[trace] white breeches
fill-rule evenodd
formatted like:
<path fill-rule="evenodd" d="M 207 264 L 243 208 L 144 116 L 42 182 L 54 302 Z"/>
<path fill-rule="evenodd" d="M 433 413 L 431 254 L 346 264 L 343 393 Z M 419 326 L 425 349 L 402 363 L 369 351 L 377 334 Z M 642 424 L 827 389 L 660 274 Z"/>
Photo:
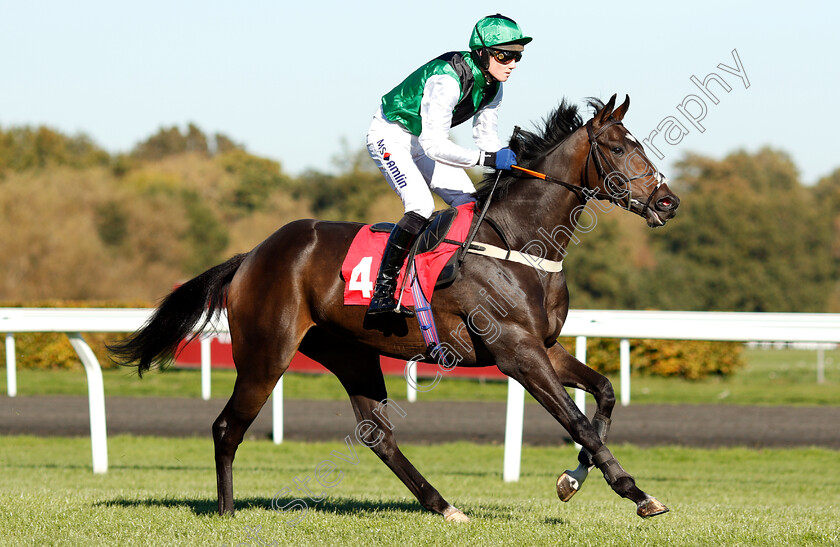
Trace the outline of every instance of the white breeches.
<path fill-rule="evenodd" d="M 374 117 L 367 135 L 367 147 L 370 155 L 403 203 L 405 212 L 414 212 L 426 218 L 430 217 L 435 207 L 430 190 L 436 193 L 450 206 L 458 206 L 475 200 L 470 194 L 475 191 L 473 184 L 463 168 L 449 166 L 437 162 L 426 156 L 416 137 L 404 129 L 399 124 L 382 119 L 381 113 Z"/>

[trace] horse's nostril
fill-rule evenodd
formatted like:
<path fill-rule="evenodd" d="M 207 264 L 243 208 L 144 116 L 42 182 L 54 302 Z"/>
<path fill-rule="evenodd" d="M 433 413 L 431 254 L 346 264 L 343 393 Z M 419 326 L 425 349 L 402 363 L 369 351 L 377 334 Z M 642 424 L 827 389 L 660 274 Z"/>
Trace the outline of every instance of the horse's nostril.
<path fill-rule="evenodd" d="M 657 205 L 659 209 L 666 210 L 670 209 L 676 206 L 675 202 L 672 198 L 668 197 L 664 197 L 657 201 Z"/>

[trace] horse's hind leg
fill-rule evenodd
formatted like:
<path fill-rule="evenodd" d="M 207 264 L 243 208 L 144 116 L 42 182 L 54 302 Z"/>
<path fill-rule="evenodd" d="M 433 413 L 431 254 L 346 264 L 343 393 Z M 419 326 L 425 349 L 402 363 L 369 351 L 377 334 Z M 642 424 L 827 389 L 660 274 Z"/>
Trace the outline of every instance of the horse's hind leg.
<path fill-rule="evenodd" d="M 237 366 L 237 376 L 231 397 L 212 427 L 215 448 L 218 500 L 219 515 L 234 514 L 232 475 L 232 466 L 237 448 L 242 441 L 245 433 L 265 403 L 283 372 L 287 369 L 297 349 L 298 341 L 290 341 L 286 344 L 276 343 L 237 343 L 238 335 L 232 331 L 232 339 L 234 343 L 234 355 Z"/>
<path fill-rule="evenodd" d="M 611 421 L 610 417 L 615 404 L 615 397 L 611 383 L 606 377 L 587 366 L 570 354 L 560 344 L 556 344 L 547 351 L 551 364 L 564 386 L 582 389 L 593 395 L 596 401 L 597 409 L 592 420 L 592 425 L 596 430 L 602 443 L 606 443 L 606 439 Z M 580 488 L 594 465 L 592 454 L 585 448 L 581 448 L 578 456 L 579 466 L 573 470 L 567 470 L 558 478 L 556 486 L 558 495 L 562 501 L 567 502 Z"/>
<path fill-rule="evenodd" d="M 397 476 L 415 496 L 424 508 L 442 515 L 450 522 L 469 522 L 469 518 L 462 512 L 447 502 L 440 494 L 419 472 L 399 449 L 393 431 L 394 425 L 389 418 L 387 408 L 391 405 L 395 413 L 405 416 L 405 411 L 387 398 L 387 393 L 379 362 L 379 354 L 370 351 L 343 346 L 336 349 L 334 341 L 330 343 L 308 336 L 301 347 L 301 351 L 322 364 L 337 376 L 349 395 L 357 420 L 356 439 L 370 448 Z"/>

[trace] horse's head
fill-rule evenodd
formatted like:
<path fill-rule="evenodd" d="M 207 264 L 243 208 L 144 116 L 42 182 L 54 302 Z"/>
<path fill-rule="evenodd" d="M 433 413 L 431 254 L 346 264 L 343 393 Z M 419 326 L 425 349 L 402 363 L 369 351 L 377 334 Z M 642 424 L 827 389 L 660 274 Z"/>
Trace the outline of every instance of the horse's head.
<path fill-rule="evenodd" d="M 679 198 L 669 189 L 666 179 L 647 157 L 642 145 L 624 126 L 622 122 L 630 103 L 629 95 L 621 106 L 615 108 L 616 94 L 584 125 L 589 143 L 581 181 L 587 198 L 606 199 L 645 218 L 650 227 L 662 226 L 675 215 L 680 202 Z"/>

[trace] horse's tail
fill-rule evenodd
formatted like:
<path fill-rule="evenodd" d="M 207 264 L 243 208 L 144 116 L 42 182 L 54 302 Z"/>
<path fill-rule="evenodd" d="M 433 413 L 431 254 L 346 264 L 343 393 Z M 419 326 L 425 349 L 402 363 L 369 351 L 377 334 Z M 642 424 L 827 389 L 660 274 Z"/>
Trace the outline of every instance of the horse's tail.
<path fill-rule="evenodd" d="M 120 342 L 107 346 L 113 356 L 112 359 L 119 364 L 137 366 L 140 377 L 156 362 L 166 364 L 174 358 L 179 344 L 193 332 L 200 332 L 225 305 L 227 290 L 236 272 L 248 254 L 239 254 L 225 262 L 210 269 L 182 285 L 168 295 L 144 326 Z M 203 316 L 204 320 L 200 327 L 195 328 Z"/>

